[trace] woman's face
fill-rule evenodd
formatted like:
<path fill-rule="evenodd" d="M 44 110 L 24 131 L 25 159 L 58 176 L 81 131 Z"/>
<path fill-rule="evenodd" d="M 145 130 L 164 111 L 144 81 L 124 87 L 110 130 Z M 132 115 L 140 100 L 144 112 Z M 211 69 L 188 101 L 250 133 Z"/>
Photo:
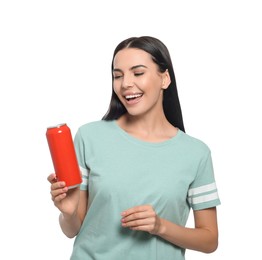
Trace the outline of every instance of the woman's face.
<path fill-rule="evenodd" d="M 160 73 L 157 64 L 152 61 L 151 55 L 142 50 L 134 48 L 127 48 L 119 51 L 115 56 L 113 64 L 113 88 L 119 99 L 125 107 L 130 115 L 136 116 L 151 113 L 158 113 L 163 111 L 162 103 L 163 95 L 163 91 L 170 84 L 170 80 L 168 72 Z"/>

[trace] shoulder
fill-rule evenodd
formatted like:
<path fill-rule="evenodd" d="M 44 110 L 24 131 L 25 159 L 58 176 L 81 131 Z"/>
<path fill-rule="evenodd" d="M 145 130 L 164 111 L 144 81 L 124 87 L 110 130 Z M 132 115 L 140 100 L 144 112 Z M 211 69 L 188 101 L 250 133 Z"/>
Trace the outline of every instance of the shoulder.
<path fill-rule="evenodd" d="M 89 122 L 80 126 L 78 129 L 78 131 L 83 132 L 91 132 L 102 131 L 111 127 L 113 123 L 113 121 L 97 120 L 99 121 L 95 121 Z"/>
<path fill-rule="evenodd" d="M 112 131 L 113 133 L 114 125 L 114 121 L 97 120 L 99 121 L 95 121 L 89 122 L 80 126 L 78 129 L 76 134 L 77 138 L 89 139 L 90 138 L 102 138 L 106 136 L 109 136 Z"/>
<path fill-rule="evenodd" d="M 185 149 L 190 151 L 194 153 L 198 153 L 205 154 L 210 153 L 210 149 L 209 147 L 204 141 L 197 138 L 181 131 L 180 132 L 180 141 L 183 146 Z"/>

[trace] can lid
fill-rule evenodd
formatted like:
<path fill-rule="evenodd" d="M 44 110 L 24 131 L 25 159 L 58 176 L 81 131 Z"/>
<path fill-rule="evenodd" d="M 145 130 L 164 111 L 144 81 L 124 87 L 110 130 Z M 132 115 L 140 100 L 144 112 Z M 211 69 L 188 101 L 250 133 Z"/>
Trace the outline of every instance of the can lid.
<path fill-rule="evenodd" d="M 66 123 L 61 123 L 59 124 L 47 127 L 47 129 L 58 128 L 62 126 L 66 125 Z"/>

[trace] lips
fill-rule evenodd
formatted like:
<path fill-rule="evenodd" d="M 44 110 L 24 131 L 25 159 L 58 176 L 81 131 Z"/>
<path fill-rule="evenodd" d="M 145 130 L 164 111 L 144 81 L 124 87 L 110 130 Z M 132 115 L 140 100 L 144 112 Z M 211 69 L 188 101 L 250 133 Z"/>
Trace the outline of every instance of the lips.
<path fill-rule="evenodd" d="M 135 104 L 140 100 L 143 95 L 142 93 L 131 93 L 133 94 L 128 94 L 124 95 L 124 97 L 127 102 L 127 104 L 132 105 L 130 104 Z"/>
<path fill-rule="evenodd" d="M 127 101 L 133 100 L 142 96 L 144 94 L 140 93 L 137 93 L 139 94 L 134 94 L 126 95 L 125 98 Z"/>

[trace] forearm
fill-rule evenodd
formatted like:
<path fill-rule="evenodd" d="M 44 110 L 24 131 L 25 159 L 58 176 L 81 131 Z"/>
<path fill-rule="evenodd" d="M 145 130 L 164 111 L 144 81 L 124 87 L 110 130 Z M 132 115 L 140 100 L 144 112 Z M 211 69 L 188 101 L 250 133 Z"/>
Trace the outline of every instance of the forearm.
<path fill-rule="evenodd" d="M 78 216 L 77 213 L 71 216 L 68 216 L 62 213 L 59 216 L 59 223 L 61 228 L 63 232 L 67 237 L 71 238 L 75 237 L 78 233 L 81 227 L 82 223 L 82 222 Z"/>
<path fill-rule="evenodd" d="M 207 253 L 210 253 L 216 250 L 218 243 L 217 234 L 208 229 L 200 228 L 189 228 L 180 226 L 173 223 L 164 219 L 160 219 L 160 226 L 159 231 L 157 235 L 170 242 L 171 243 L 183 248 L 190 249 Z"/>

